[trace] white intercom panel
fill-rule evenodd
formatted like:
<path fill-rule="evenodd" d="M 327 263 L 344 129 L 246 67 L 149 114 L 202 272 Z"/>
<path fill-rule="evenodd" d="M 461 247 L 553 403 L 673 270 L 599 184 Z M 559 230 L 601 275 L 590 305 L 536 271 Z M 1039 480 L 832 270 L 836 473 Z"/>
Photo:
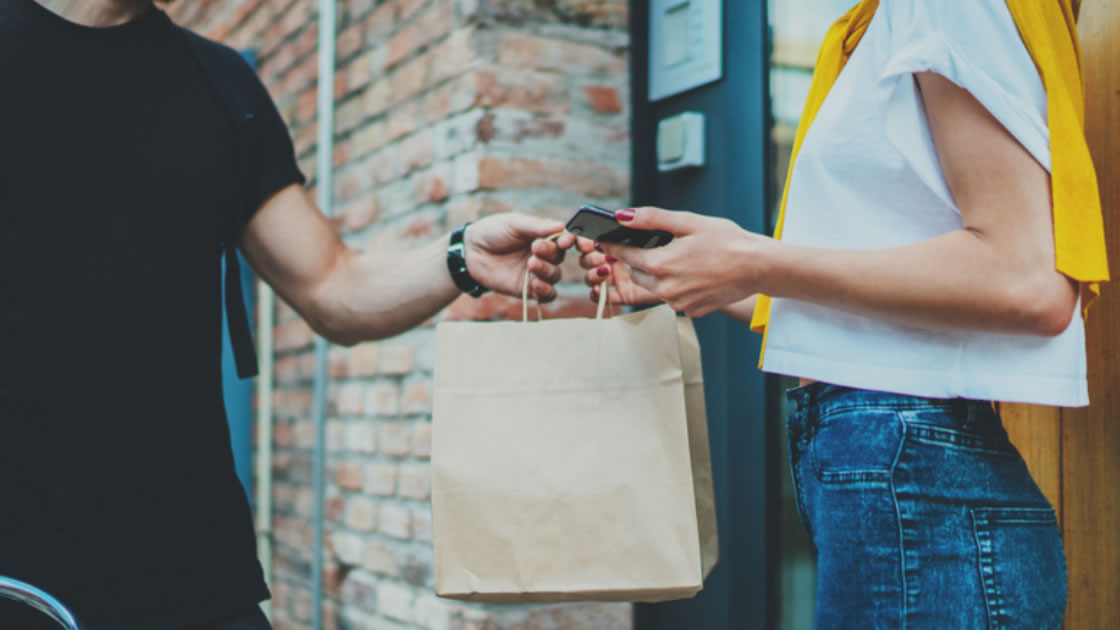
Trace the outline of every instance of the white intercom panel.
<path fill-rule="evenodd" d="M 650 0 L 649 39 L 649 100 L 653 102 L 717 80 L 722 77 L 722 44 L 723 0 Z"/>

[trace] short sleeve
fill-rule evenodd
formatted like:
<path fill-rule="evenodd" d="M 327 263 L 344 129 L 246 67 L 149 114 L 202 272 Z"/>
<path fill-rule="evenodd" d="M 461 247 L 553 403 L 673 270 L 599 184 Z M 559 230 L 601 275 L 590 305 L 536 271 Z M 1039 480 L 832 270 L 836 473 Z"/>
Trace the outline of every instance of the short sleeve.
<path fill-rule="evenodd" d="M 242 213 L 237 222 L 238 231 L 243 230 L 257 210 L 275 193 L 292 184 L 302 184 L 306 181 L 298 166 L 289 130 L 268 92 L 254 72 L 247 77 L 248 109 L 244 123 L 242 137 L 245 164 L 242 176 L 246 179 L 242 183 L 245 196 Z"/>
<path fill-rule="evenodd" d="M 1043 167 L 1049 170 L 1051 162 L 1045 89 L 1004 0 L 969 0 L 965 2 L 945 2 L 941 0 L 906 0 L 879 5 L 887 8 L 891 31 L 890 54 L 881 74 L 879 87 L 887 101 L 885 121 L 887 138 L 932 190 L 955 207 L 939 166 L 929 130 L 924 108 L 913 74 L 927 71 L 940 74 L 973 95 Z"/>

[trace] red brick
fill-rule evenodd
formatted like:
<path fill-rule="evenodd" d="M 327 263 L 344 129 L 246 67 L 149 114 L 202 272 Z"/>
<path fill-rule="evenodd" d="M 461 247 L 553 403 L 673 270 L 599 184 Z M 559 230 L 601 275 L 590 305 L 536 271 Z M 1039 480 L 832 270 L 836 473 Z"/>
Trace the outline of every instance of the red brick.
<path fill-rule="evenodd" d="M 376 505 L 371 499 L 360 496 L 355 496 L 346 500 L 345 515 L 345 521 L 346 526 L 352 529 L 362 531 L 372 531 L 376 528 L 378 511 Z"/>
<path fill-rule="evenodd" d="M 399 9 L 399 15 L 398 19 L 402 21 L 406 20 L 425 4 L 430 0 L 397 0 Z"/>
<path fill-rule="evenodd" d="M 365 491 L 378 496 L 392 496 L 396 494 L 397 478 L 397 468 L 395 464 L 385 463 L 373 463 L 366 466 L 364 470 L 364 485 Z"/>
<path fill-rule="evenodd" d="M 332 496 L 327 498 L 325 509 L 325 517 L 328 521 L 335 522 L 341 522 L 344 514 L 345 504 L 345 499 L 339 496 Z"/>
<path fill-rule="evenodd" d="M 412 371 L 414 364 L 414 355 L 412 347 L 403 343 L 390 343 L 382 346 L 380 372 L 384 374 L 395 375 L 401 375 L 406 374 Z"/>
<path fill-rule="evenodd" d="M 408 465 L 400 467 L 398 493 L 400 497 L 421 500 L 427 500 L 430 496 L 430 474 L 427 466 Z"/>
<path fill-rule="evenodd" d="M 395 555 L 393 549 L 387 545 L 382 543 L 372 543 L 366 547 L 362 559 L 362 567 L 377 574 L 392 577 L 398 577 L 399 571 Z"/>
<path fill-rule="evenodd" d="M 412 244 L 412 242 L 428 243 L 440 233 L 440 226 L 436 219 L 429 215 L 418 215 L 410 218 L 403 226 L 401 233 L 402 246 L 407 246 Z M 411 365 L 408 371 L 411 371 Z"/>
<path fill-rule="evenodd" d="M 387 455 L 398 457 L 403 457 L 409 454 L 410 450 L 410 424 L 402 422 L 395 422 L 382 425 L 379 438 L 381 452 Z"/>
<path fill-rule="evenodd" d="M 595 197 L 623 197 L 628 191 L 628 180 L 607 165 L 583 160 L 512 158 L 487 157 L 479 161 L 479 187 L 483 189 L 505 189 L 528 188 L 560 189 Z"/>
<path fill-rule="evenodd" d="M 519 33 L 508 32 L 502 34 L 499 41 L 498 61 L 501 65 L 518 68 L 528 68 L 561 72 L 568 75 L 603 75 L 622 76 L 626 71 L 626 60 L 604 48 L 590 44 L 573 42 Z"/>
<path fill-rule="evenodd" d="M 379 383 L 368 389 L 364 411 L 367 416 L 392 417 L 399 415 L 400 411 L 400 389 L 398 385 L 391 383 Z"/>
<path fill-rule="evenodd" d="M 413 535 L 416 540 L 421 541 L 431 542 L 433 537 L 431 511 L 430 507 L 414 508 L 412 512 Z"/>
<path fill-rule="evenodd" d="M 411 383 L 404 389 L 402 405 L 404 413 L 412 415 L 417 414 L 427 414 L 431 413 L 431 389 L 427 380 Z"/>
<path fill-rule="evenodd" d="M 337 39 L 336 44 L 337 57 L 340 59 L 347 59 L 360 50 L 364 44 L 364 35 L 361 23 L 356 23 L 342 30 Z"/>
<path fill-rule="evenodd" d="M 411 511 L 407 508 L 402 506 L 390 504 L 386 504 L 382 506 L 379 518 L 379 532 L 393 537 L 406 540 L 412 538 L 412 528 Z"/>
<path fill-rule="evenodd" d="M 588 85 L 583 87 L 583 92 L 593 110 L 599 113 L 620 113 L 622 109 L 617 90 L 613 87 L 597 85 Z"/>
<path fill-rule="evenodd" d="M 278 418 L 292 418 L 304 416 L 309 413 L 311 404 L 311 389 L 278 389 L 273 392 L 273 410 Z"/>
<path fill-rule="evenodd" d="M 311 345 L 315 336 L 310 327 L 302 320 L 298 320 L 293 322 L 279 325 L 274 328 L 274 347 L 277 352 L 284 352 L 307 347 Z"/>
<path fill-rule="evenodd" d="M 386 70 L 395 66 L 408 56 L 414 49 L 414 40 L 416 36 L 415 28 L 409 27 L 403 29 L 390 38 L 388 45 L 388 53 L 383 66 Z"/>
<path fill-rule="evenodd" d="M 501 75 L 491 72 L 477 72 L 475 76 L 475 105 L 484 107 L 507 108 L 538 113 L 567 114 L 570 110 L 564 76 L 559 75 L 538 73 L 524 73 Z"/>
<path fill-rule="evenodd" d="M 418 106 L 414 103 L 409 103 L 396 108 L 390 115 L 388 122 L 387 139 L 394 140 L 414 132 L 418 126 L 420 115 Z"/>
<path fill-rule="evenodd" d="M 469 296 L 462 296 L 454 301 L 444 312 L 445 320 L 471 320 L 478 321 L 501 320 L 520 320 L 522 315 L 521 300 L 497 294 L 491 293 L 476 299 Z"/>
<path fill-rule="evenodd" d="M 410 99 L 421 91 L 424 86 L 430 60 L 428 55 L 424 55 L 402 65 L 393 72 L 390 77 L 392 89 L 392 103 L 397 104 Z"/>
<path fill-rule="evenodd" d="M 344 462 L 339 464 L 335 474 L 335 481 L 338 486 L 345 490 L 353 490 L 357 491 L 362 490 L 363 484 L 363 478 L 361 466 L 359 464 L 350 462 Z"/>
<path fill-rule="evenodd" d="M 376 375 L 379 371 L 380 359 L 380 346 L 376 343 L 372 342 L 368 342 L 353 347 L 349 352 L 348 361 L 348 372 L 352 375 L 358 377 L 367 377 Z"/>
<path fill-rule="evenodd" d="M 288 422 L 276 422 L 273 426 L 273 442 L 276 447 L 284 448 L 292 446 L 293 441 L 292 425 Z"/>
<path fill-rule="evenodd" d="M 380 205 L 378 197 L 373 195 L 369 195 L 352 204 L 348 207 L 343 215 L 343 228 L 347 231 L 356 231 L 372 225 L 377 219 L 380 213 Z"/>
<path fill-rule="evenodd" d="M 422 458 L 428 458 L 431 454 L 431 446 L 432 426 L 430 422 L 420 422 L 414 426 L 410 444 L 412 453 L 415 457 Z"/>

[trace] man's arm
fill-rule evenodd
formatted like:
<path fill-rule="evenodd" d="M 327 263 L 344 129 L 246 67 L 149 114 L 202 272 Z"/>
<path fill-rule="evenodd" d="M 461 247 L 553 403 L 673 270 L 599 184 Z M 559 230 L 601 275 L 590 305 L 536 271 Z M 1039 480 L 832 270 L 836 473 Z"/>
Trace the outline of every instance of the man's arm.
<path fill-rule="evenodd" d="M 405 251 L 357 253 L 347 247 L 301 187 L 294 184 L 269 197 L 247 225 L 242 242 L 242 249 L 255 270 L 320 334 L 334 342 L 348 345 L 366 340 L 390 337 L 421 324 L 462 294 L 451 279 L 446 262 L 447 236 L 422 247 Z M 468 272 L 483 286 L 510 295 L 519 295 L 526 266 L 535 274 L 530 290 L 542 301 L 553 300 L 560 271 L 557 266 L 574 237 L 566 234 L 555 243 L 535 240 L 563 230 L 561 223 L 522 215 L 510 214 L 489 217 L 468 227 L 464 241 Z"/>

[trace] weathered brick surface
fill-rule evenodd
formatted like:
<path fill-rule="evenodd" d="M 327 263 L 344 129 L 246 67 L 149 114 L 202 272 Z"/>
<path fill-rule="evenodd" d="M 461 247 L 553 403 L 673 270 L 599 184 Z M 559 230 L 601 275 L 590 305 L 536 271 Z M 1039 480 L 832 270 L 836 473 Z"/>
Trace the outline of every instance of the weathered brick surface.
<path fill-rule="evenodd" d="M 624 0 L 339 0 L 333 164 L 334 227 L 351 248 L 387 252 L 420 246 L 459 224 L 501 212 L 522 212 L 562 219 L 583 203 L 622 207 L 629 198 L 628 2 Z M 326 541 L 324 627 L 404 630 L 629 630 L 630 606 L 616 604 L 502 608 L 467 604 L 435 598 L 430 504 L 431 404 L 436 322 L 446 319 L 520 319 L 519 300 L 489 294 L 478 301 L 464 296 L 419 329 L 386 341 L 331 348 L 328 358 Z M 310 595 L 313 494 L 311 490 L 313 331 L 290 306 L 280 302 L 276 309 L 273 409 L 273 616 L 276 629 L 307 629 L 314 604 Z M 176 21 L 237 48 L 255 48 L 259 72 L 291 130 L 300 166 L 316 188 L 318 2 L 314 0 L 210 0 L 172 3 L 168 10 Z M 562 298 L 544 308 L 546 317 L 582 317 L 594 314 L 573 255 L 565 265 Z"/>

